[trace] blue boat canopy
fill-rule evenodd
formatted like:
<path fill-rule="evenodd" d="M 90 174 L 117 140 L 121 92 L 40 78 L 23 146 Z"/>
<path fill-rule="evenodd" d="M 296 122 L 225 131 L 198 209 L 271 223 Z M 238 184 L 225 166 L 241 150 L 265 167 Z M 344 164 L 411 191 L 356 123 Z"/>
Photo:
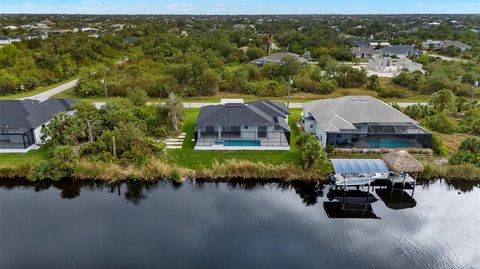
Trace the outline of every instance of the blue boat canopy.
<path fill-rule="evenodd" d="M 384 161 L 380 159 L 331 159 L 335 172 L 339 174 L 354 173 L 385 173 L 389 172 L 389 171 Z"/>

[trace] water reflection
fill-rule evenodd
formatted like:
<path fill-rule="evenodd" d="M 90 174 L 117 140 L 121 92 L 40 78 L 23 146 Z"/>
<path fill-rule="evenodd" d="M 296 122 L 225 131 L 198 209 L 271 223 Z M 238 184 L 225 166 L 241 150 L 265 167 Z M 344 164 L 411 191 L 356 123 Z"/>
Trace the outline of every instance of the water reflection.
<path fill-rule="evenodd" d="M 129 203 L 136 205 L 140 205 L 142 201 L 148 198 L 148 193 L 159 188 L 170 188 L 177 190 L 181 188 L 183 184 L 174 181 L 166 180 L 154 182 L 146 181 L 127 181 L 111 183 L 100 181 L 86 181 L 74 180 L 52 181 L 36 181 L 34 182 L 21 179 L 13 180 L 0 180 L 0 189 L 14 189 L 23 188 L 32 190 L 39 192 L 53 188 L 60 190 L 60 196 L 64 199 L 74 199 L 80 197 L 82 190 L 92 190 L 107 191 L 122 197 Z M 311 181 L 259 181 L 231 180 L 226 183 L 229 189 L 249 191 L 262 189 L 268 186 L 284 191 L 293 190 L 300 197 L 303 204 L 307 206 L 313 206 L 317 204 L 319 198 L 323 197 L 324 193 L 325 185 L 319 182 Z M 409 195 L 406 191 L 381 187 L 376 189 L 375 192 L 380 199 L 390 208 L 395 209 L 410 208 L 415 207 L 416 203 L 412 191 Z M 347 192 L 330 190 L 327 196 L 330 201 L 335 200 L 341 204 L 348 204 L 358 198 L 367 197 L 366 208 L 377 199 L 371 193 L 360 191 L 349 191 Z M 457 181 L 443 181 L 447 188 L 463 192 L 470 192 L 476 187 L 480 186 L 479 182 L 455 180 Z M 207 180 L 190 180 L 188 183 L 193 185 L 195 189 L 202 191 L 206 184 L 218 185 L 223 183 Z M 429 185 L 439 181 L 428 181 L 420 182 L 423 188 L 428 188 Z"/>
<path fill-rule="evenodd" d="M 397 210 L 400 209 L 412 208 L 416 206 L 416 200 L 407 192 L 403 190 L 399 189 L 377 188 L 375 191 L 377 195 L 385 204 L 388 208 Z"/>
<path fill-rule="evenodd" d="M 225 183 L 193 180 L 180 184 L 166 180 L 157 182 L 130 181 L 114 183 L 77 181 L 55 182 L 35 182 L 0 180 L 0 268 L 200 268 L 351 268 L 474 268 L 480 261 L 478 242 L 473 235 L 478 234 L 480 199 L 480 188 L 441 182 L 430 182 L 417 186 L 413 198 L 410 189 L 406 192 L 375 187 L 368 192 L 365 188 L 346 192 L 332 191 L 327 186 L 311 181 L 273 182 L 232 181 Z M 457 195 L 458 185 L 468 191 L 463 195 Z"/>
<path fill-rule="evenodd" d="M 377 198 L 371 193 L 367 191 L 355 190 L 349 190 L 345 191 L 341 190 L 330 190 L 327 195 L 329 201 L 326 201 L 323 203 L 323 207 L 326 213 L 329 218 L 370 218 L 377 219 L 379 218 L 373 211 L 371 204 L 377 201 Z"/>

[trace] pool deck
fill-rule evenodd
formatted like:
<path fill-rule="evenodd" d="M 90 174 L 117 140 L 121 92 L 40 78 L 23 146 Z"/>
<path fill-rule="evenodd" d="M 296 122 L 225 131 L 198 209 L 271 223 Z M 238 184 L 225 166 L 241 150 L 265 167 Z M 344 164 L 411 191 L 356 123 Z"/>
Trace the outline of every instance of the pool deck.
<path fill-rule="evenodd" d="M 284 133 L 273 133 L 270 138 L 259 138 L 253 141 L 260 141 L 260 146 L 226 146 L 222 144 L 215 144 L 215 142 L 218 138 L 211 136 L 207 137 L 203 137 L 196 142 L 194 149 L 197 150 L 290 150 L 290 146 Z M 241 138 L 230 139 L 233 141 L 242 141 Z M 243 141 L 252 141 L 246 139 Z"/>

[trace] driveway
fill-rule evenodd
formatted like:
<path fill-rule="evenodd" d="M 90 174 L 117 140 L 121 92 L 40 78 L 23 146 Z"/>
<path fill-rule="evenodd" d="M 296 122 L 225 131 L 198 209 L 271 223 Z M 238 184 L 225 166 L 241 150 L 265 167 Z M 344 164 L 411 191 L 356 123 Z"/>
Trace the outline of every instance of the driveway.
<path fill-rule="evenodd" d="M 79 79 L 75 79 L 51 89 L 35 95 L 23 98 L 20 98 L 20 100 L 27 99 L 32 99 L 40 101 L 44 101 L 52 97 L 57 94 L 67 90 L 74 87 L 77 83 Z"/>

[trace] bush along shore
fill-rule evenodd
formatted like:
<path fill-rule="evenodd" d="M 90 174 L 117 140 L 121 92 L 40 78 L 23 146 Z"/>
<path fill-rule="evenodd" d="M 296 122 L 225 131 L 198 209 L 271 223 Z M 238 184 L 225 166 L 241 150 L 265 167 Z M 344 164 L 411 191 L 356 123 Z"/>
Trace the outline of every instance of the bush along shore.
<path fill-rule="evenodd" d="M 81 160 L 77 162 L 69 164 L 63 167 L 48 167 L 41 164 L 37 165 L 26 164 L 14 165 L 8 164 L 0 165 L 0 178 L 6 179 L 23 178 L 33 181 L 42 180 L 59 180 L 65 178 L 69 178 L 77 180 L 90 180 L 119 181 L 131 179 L 138 180 L 154 181 L 164 179 L 171 179 L 175 181 L 180 182 L 187 178 L 200 178 L 218 181 L 226 181 L 234 179 L 257 180 L 316 180 L 321 181 L 326 180 L 327 174 L 318 169 L 310 170 L 306 170 L 299 165 L 292 163 L 288 163 L 277 165 L 240 160 L 228 160 L 223 163 L 216 162 L 209 168 L 190 169 L 176 166 L 157 159 L 152 159 L 145 164 L 140 166 L 131 165 L 127 166 L 111 163 L 110 164 L 85 160 Z"/>
<path fill-rule="evenodd" d="M 180 182 L 188 178 L 206 179 L 216 181 L 244 180 L 265 181 L 274 180 L 278 181 L 307 180 L 326 182 L 328 174 L 334 171 L 329 164 L 321 169 L 306 169 L 300 165 L 293 163 L 287 163 L 275 165 L 266 163 L 241 160 L 228 160 L 222 163 L 216 161 L 209 167 L 191 169 L 177 166 L 158 159 L 153 159 L 140 166 L 131 165 L 127 166 L 111 163 L 106 163 L 83 160 L 68 164 L 62 167 L 47 167 L 43 164 L 33 165 L 28 163 L 16 165 L 8 164 L 0 165 L 0 178 L 5 179 L 23 178 L 31 181 L 46 180 L 59 180 L 65 178 L 77 180 L 98 180 L 112 182 L 127 180 L 137 180 L 154 181 L 168 179 Z M 419 174 L 419 178 L 429 180 L 439 178 L 450 180 L 480 180 L 480 168 L 470 164 L 435 164 L 424 160 L 424 171 Z"/>

